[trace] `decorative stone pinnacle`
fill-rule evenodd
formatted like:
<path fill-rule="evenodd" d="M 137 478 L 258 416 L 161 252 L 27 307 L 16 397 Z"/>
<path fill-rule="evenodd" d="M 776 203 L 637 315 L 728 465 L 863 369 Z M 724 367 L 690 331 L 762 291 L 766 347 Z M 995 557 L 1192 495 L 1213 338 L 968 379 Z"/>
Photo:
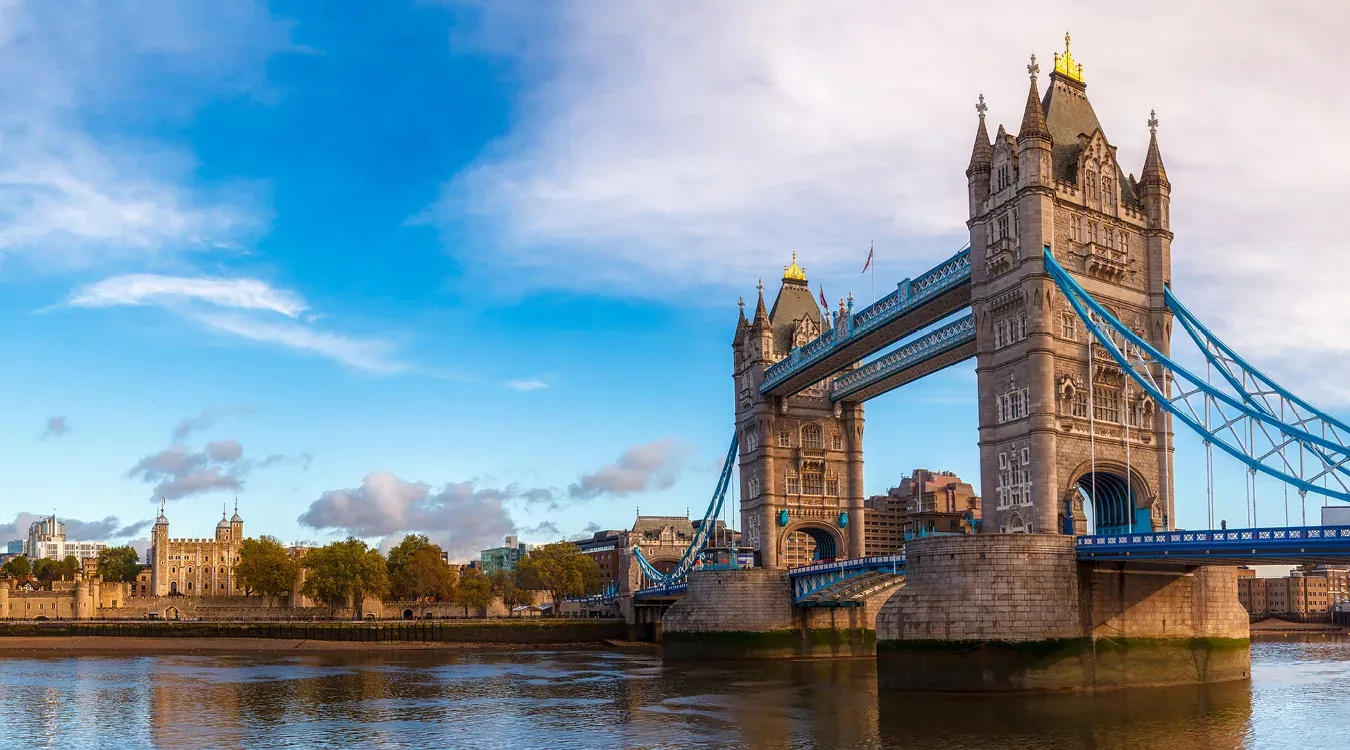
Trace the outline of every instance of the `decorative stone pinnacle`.
<path fill-rule="evenodd" d="M 985 100 L 982 92 L 979 96 L 978 102 L 975 108 L 981 121 L 984 121 L 986 111 L 987 113 L 988 108 L 985 103 Z"/>
<path fill-rule="evenodd" d="M 1030 78 L 1034 80 L 1039 72 L 1039 66 L 1037 65 L 1035 53 L 1033 53 L 1030 58 L 1030 62 L 1027 68 Z"/>
<path fill-rule="evenodd" d="M 743 314 L 745 303 L 743 296 L 739 296 L 738 306 Z"/>
<path fill-rule="evenodd" d="M 1151 110 L 1149 119 L 1147 123 L 1151 134 L 1156 134 L 1157 127 L 1159 123 L 1156 117 L 1156 110 Z"/>
<path fill-rule="evenodd" d="M 764 287 L 762 279 L 758 279 L 757 288 L 762 298 L 763 289 Z"/>

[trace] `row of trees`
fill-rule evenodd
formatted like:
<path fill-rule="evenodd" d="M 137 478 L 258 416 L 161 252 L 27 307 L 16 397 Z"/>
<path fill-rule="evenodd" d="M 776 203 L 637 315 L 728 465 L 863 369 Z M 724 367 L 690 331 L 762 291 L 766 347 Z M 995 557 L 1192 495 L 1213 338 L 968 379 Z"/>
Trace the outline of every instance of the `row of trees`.
<path fill-rule="evenodd" d="M 536 590 L 550 593 L 556 611 L 563 598 L 597 593 L 601 586 L 599 567 L 573 544 L 565 542 L 539 546 L 517 564 L 515 572 L 497 571 L 489 577 L 473 567 L 460 571 L 443 560 L 441 548 L 423 535 L 408 535 L 385 556 L 355 537 L 310 550 L 298 563 L 275 537 L 243 540 L 236 576 L 246 595 L 258 595 L 276 600 L 289 596 L 303 566 L 305 573 L 301 593 L 336 609 L 368 598 L 432 602 L 453 602 L 463 605 L 466 617 L 471 609 L 485 609 L 499 596 L 508 609 L 533 603 Z"/>
<path fill-rule="evenodd" d="M 74 556 L 68 556 L 60 561 L 42 558 L 31 560 L 25 556 L 20 555 L 6 562 L 0 569 L 6 575 L 20 581 L 35 581 L 46 586 L 57 580 L 73 581 L 83 564 Z M 128 546 L 108 547 L 100 551 L 97 560 L 97 573 L 105 582 L 133 582 L 140 572 L 139 555 L 133 547 Z"/>

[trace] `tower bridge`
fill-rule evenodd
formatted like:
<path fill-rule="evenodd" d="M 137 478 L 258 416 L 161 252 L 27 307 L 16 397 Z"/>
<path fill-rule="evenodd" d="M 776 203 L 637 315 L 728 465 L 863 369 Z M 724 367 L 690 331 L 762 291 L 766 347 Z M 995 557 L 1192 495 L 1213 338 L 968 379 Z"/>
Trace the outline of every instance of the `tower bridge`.
<path fill-rule="evenodd" d="M 1254 489 L 1258 473 L 1305 494 L 1350 501 L 1350 427 L 1280 386 L 1232 350 L 1181 304 L 1171 285 L 1171 192 L 1152 112 L 1140 176 L 1125 171 L 1091 105 L 1067 36 L 1041 96 L 1036 58 L 1027 66 L 1030 86 L 1015 135 L 1000 125 L 990 139 L 983 95 L 967 174 L 969 244 L 860 312 L 850 300 L 822 313 L 795 256 L 770 307 L 761 284 L 753 315 L 740 314 L 733 339 L 734 437 L 708 513 L 719 513 L 730 482 L 738 481 L 742 542 L 756 552 L 754 569 L 702 563 L 697 543 L 670 573 L 646 572 L 657 585 L 632 599 L 659 602 L 668 656 L 715 654 L 719 642 L 746 656 L 745 644 L 763 636 L 753 656 L 814 655 L 876 650 L 889 686 L 994 689 L 1119 686 L 1242 679 L 1249 665 L 1247 617 L 1238 602 L 1235 563 L 1350 563 L 1350 527 L 1178 530 L 1173 466 L 1174 424 L 1201 435 L 1209 466 L 1214 448 L 1238 461 Z M 975 360 L 983 505 L 980 534 L 913 539 L 900 555 L 865 558 L 863 490 L 864 403 L 953 364 Z M 1190 371 L 1170 356 L 1174 321 L 1204 356 L 1206 376 Z M 821 561 L 799 559 L 791 539 L 809 536 Z"/>

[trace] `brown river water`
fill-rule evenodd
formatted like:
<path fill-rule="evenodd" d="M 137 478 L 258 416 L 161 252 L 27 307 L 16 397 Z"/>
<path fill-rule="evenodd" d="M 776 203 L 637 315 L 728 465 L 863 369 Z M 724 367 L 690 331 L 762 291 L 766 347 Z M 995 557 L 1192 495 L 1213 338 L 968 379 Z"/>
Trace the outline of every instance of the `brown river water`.
<path fill-rule="evenodd" d="M 602 651 L 350 652 L 192 656 L 163 655 L 0 657 L 0 747 L 214 748 L 218 747 L 801 748 L 911 748 L 969 750 L 1064 748 L 1350 748 L 1350 641 L 1317 637 L 1302 641 L 1253 643 L 1252 681 L 1221 686 L 1130 691 L 1096 695 L 984 696 L 928 695 L 878 691 L 872 660 L 666 665 L 655 655 Z"/>

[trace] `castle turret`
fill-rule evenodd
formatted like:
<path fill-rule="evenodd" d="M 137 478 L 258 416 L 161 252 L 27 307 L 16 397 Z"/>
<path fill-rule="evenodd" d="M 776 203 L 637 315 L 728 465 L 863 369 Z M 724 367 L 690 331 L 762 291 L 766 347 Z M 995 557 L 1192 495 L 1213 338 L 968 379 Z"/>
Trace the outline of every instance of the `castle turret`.
<path fill-rule="evenodd" d="M 983 212 L 983 204 L 989 197 L 993 150 L 986 127 L 985 117 L 988 109 L 982 93 L 976 106 L 979 121 L 969 164 L 966 173 L 968 178 L 969 200 L 969 216 L 974 217 Z"/>

